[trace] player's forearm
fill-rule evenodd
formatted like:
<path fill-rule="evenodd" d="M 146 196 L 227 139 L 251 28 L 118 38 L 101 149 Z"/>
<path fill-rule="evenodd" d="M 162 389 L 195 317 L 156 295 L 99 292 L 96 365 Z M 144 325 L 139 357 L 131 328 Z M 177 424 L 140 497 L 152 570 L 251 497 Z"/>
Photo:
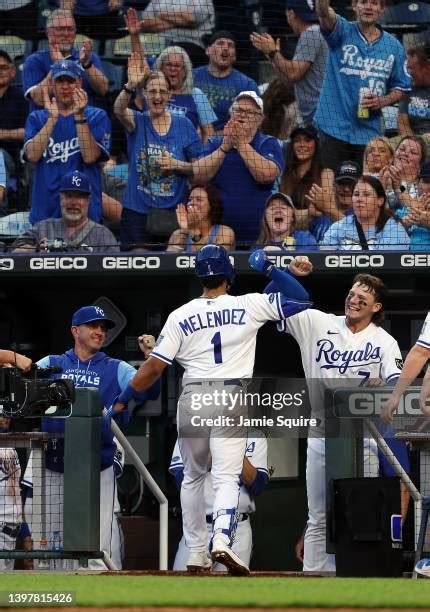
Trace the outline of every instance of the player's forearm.
<path fill-rule="evenodd" d="M 329 0 L 316 0 L 315 9 L 318 15 L 320 23 L 321 28 L 326 31 L 330 31 L 334 28 L 336 21 L 336 15 L 333 9 L 331 8 Z"/>
<path fill-rule="evenodd" d="M 85 70 L 89 85 L 96 94 L 103 96 L 107 94 L 108 90 L 109 83 L 107 77 L 93 64 L 91 67 Z"/>
<path fill-rule="evenodd" d="M 0 140 L 12 140 L 23 141 L 24 139 L 24 135 L 25 133 L 24 128 L 17 128 L 15 129 L 0 129 Z"/>
<path fill-rule="evenodd" d="M 420 345 L 416 344 L 409 352 L 407 356 L 400 376 L 397 381 L 392 393 L 393 397 L 399 399 L 407 388 L 416 378 L 425 364 L 428 360 L 430 356 L 430 350 Z"/>
<path fill-rule="evenodd" d="M 251 463 L 245 455 L 243 462 L 242 472 L 240 477 L 245 486 L 251 486 L 255 480 L 257 475 L 257 471 L 255 467 Z"/>
<path fill-rule="evenodd" d="M 255 149 L 249 144 L 241 146 L 237 149 L 242 159 L 253 177 L 257 182 L 265 184 L 273 182 L 278 176 L 280 171 L 277 165 L 273 162 L 267 159 L 255 151 Z"/>
<path fill-rule="evenodd" d="M 160 377 L 166 365 L 158 359 L 150 357 L 140 367 L 136 374 L 129 384 L 136 392 L 140 393 L 150 388 Z"/>
<path fill-rule="evenodd" d="M 30 140 L 25 148 L 25 156 L 28 161 L 32 162 L 36 162 L 40 160 L 48 145 L 49 140 L 57 121 L 55 118 L 49 117 L 47 121 L 40 131 Z"/>

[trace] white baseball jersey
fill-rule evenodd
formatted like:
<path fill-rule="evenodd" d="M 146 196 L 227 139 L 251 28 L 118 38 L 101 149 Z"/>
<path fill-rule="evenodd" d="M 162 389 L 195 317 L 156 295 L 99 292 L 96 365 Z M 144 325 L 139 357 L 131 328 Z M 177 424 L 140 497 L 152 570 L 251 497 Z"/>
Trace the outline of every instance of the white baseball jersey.
<path fill-rule="evenodd" d="M 253 466 L 257 469 L 263 471 L 268 475 L 267 458 L 267 441 L 265 437 L 260 437 L 256 438 L 248 438 L 245 455 Z M 247 487 L 242 482 L 240 489 L 238 508 L 238 512 L 250 514 L 255 512 L 255 503 L 253 499 L 249 494 Z M 212 482 L 211 472 L 208 470 L 204 484 L 204 494 L 206 510 L 206 515 L 211 515 L 213 511 L 215 497 Z M 176 441 L 169 468 L 169 472 L 174 474 L 177 469 L 183 469 L 183 462 L 179 447 L 178 441 Z"/>
<path fill-rule="evenodd" d="M 18 456 L 14 448 L 0 448 L 0 522 L 5 522 L 13 524 L 18 524 L 22 522 L 22 505 L 20 491 L 20 482 L 21 470 Z"/>
<path fill-rule="evenodd" d="M 359 333 L 353 333 L 346 325 L 345 317 L 327 313 L 314 309 L 309 309 L 285 320 L 278 325 L 278 329 L 291 334 L 301 346 L 302 363 L 306 379 L 317 380 L 323 379 L 332 381 L 335 386 L 339 386 L 341 379 L 349 387 L 351 378 L 358 379 L 358 385 L 364 386 L 370 378 L 380 378 L 387 383 L 399 376 L 402 368 L 402 357 L 397 341 L 382 328 L 371 323 Z M 322 407 L 322 387 L 317 385 L 310 385 L 309 391 L 313 413 Z"/>
<path fill-rule="evenodd" d="M 416 343 L 424 347 L 425 348 L 430 349 L 430 312 L 429 312 L 423 324 L 423 326 L 421 330 L 420 335 Z"/>
<path fill-rule="evenodd" d="M 221 295 L 215 298 L 201 298 L 194 299 L 172 312 L 167 319 L 151 355 L 169 364 L 175 359 L 185 368 L 184 378 L 193 379 L 251 378 L 254 366 L 256 341 L 256 332 L 267 321 L 278 321 L 285 318 L 280 305 L 281 294 L 277 293 L 267 295 L 255 293 L 239 296 Z M 306 307 L 297 302 L 298 310 Z"/>

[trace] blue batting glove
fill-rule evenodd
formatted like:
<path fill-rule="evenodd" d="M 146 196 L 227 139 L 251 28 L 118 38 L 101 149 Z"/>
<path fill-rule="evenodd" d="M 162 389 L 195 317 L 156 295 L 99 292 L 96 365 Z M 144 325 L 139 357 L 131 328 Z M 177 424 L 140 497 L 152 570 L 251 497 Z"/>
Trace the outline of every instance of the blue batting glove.
<path fill-rule="evenodd" d="M 269 275 L 272 270 L 274 266 L 267 257 L 266 252 L 261 249 L 253 252 L 251 254 L 248 261 L 250 267 L 264 274 Z"/>

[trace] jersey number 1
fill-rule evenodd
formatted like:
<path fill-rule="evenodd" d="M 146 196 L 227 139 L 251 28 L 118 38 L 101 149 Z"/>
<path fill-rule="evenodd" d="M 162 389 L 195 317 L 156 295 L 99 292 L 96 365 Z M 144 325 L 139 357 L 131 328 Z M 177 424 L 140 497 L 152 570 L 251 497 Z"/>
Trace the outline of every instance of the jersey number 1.
<path fill-rule="evenodd" d="M 221 337 L 221 333 L 217 332 L 213 337 L 211 340 L 211 344 L 213 344 L 214 348 L 214 360 L 216 364 L 218 364 L 222 363 L 222 356 Z"/>

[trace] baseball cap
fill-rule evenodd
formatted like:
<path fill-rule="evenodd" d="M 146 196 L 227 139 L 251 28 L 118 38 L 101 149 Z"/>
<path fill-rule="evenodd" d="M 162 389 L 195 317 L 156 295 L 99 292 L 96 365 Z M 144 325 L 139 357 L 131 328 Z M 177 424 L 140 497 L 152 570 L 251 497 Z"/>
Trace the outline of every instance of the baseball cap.
<path fill-rule="evenodd" d="M 237 101 L 242 98 L 247 97 L 252 99 L 262 112 L 263 110 L 263 102 L 262 98 L 257 95 L 254 91 L 250 90 L 246 90 L 239 93 L 234 99 L 233 103 Z"/>
<path fill-rule="evenodd" d="M 76 80 L 83 77 L 83 71 L 80 65 L 76 61 L 70 60 L 61 60 L 56 62 L 55 62 L 51 68 L 51 75 L 54 80 L 62 76 L 68 76 Z"/>
<path fill-rule="evenodd" d="M 297 134 L 304 134 L 316 141 L 318 141 L 319 137 L 318 132 L 314 126 L 310 125 L 300 125 L 295 128 L 292 131 L 290 135 L 290 139 L 293 140 Z"/>
<path fill-rule="evenodd" d="M 66 174 L 61 178 L 60 187 L 60 192 L 67 191 L 77 191 L 85 193 L 90 194 L 91 190 L 90 184 L 89 180 L 85 174 L 77 170 Z"/>
<path fill-rule="evenodd" d="M 309 22 L 318 21 L 318 16 L 315 10 L 315 0 L 286 0 L 286 10 L 294 10 L 297 16 L 304 21 Z"/>
<path fill-rule="evenodd" d="M 236 39 L 232 32 L 225 30 L 218 30 L 213 33 L 210 37 L 208 41 L 207 46 L 210 46 L 219 39 L 221 38 L 225 38 L 231 40 L 236 43 Z"/>
<path fill-rule="evenodd" d="M 84 306 L 79 309 L 73 314 L 72 321 L 72 326 L 77 326 L 88 323 L 98 321 L 105 321 L 106 325 L 109 329 L 115 327 L 115 322 L 106 316 L 103 309 L 98 306 Z"/>
<path fill-rule="evenodd" d="M 417 178 L 430 179 L 430 160 L 426 160 L 421 166 L 420 171 Z"/>
<path fill-rule="evenodd" d="M 281 192 L 273 192 L 267 199 L 265 204 L 265 208 L 267 208 L 271 201 L 276 198 L 281 199 L 282 199 L 284 203 L 291 207 L 295 211 L 295 207 L 293 202 L 290 196 Z"/>
<path fill-rule="evenodd" d="M 335 183 L 346 181 L 356 182 L 361 174 L 361 170 L 359 164 L 353 161 L 348 160 L 340 164 L 337 169 L 335 175 Z"/>

